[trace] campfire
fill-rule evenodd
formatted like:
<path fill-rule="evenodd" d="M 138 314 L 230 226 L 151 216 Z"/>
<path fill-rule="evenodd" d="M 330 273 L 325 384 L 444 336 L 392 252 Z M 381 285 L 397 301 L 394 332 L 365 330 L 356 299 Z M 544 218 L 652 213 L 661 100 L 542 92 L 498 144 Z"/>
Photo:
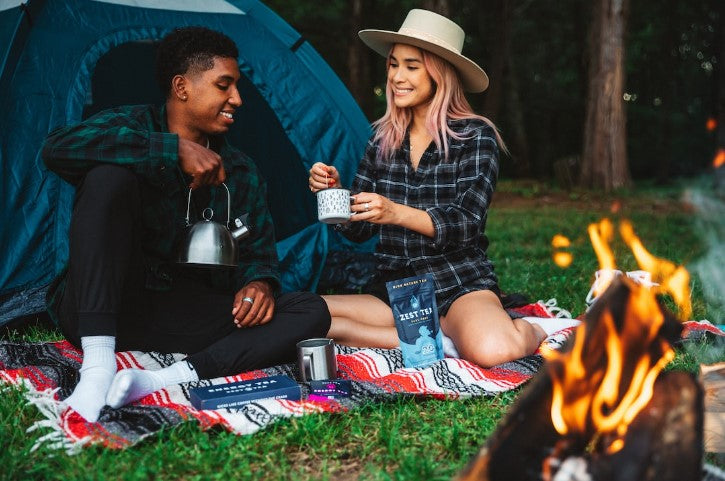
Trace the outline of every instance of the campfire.
<path fill-rule="evenodd" d="M 691 311 L 688 288 L 689 276 L 684 268 L 649 254 L 627 221 L 620 223 L 620 234 L 651 282 L 639 282 L 616 271 L 613 254 L 609 246 L 614 234 L 614 225 L 606 219 L 589 227 L 589 234 L 600 264 L 596 299 L 564 349 L 544 352 L 545 366 L 521 395 L 495 433 L 458 478 L 462 480 L 624 481 L 700 479 L 703 453 L 703 391 L 693 375 L 682 372 L 661 372 L 674 355 L 672 344 L 680 338 L 682 327 L 676 316 L 662 305 L 658 296 L 668 294 L 676 303 L 681 317 L 687 319 Z"/>

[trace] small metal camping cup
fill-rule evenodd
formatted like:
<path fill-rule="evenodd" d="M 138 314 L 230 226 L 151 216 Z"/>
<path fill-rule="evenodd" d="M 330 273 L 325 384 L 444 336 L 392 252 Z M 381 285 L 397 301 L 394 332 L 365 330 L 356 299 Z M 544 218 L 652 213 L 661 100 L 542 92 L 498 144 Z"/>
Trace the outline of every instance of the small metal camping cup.
<path fill-rule="evenodd" d="M 308 382 L 314 380 L 328 380 L 337 378 L 337 367 L 335 353 L 335 344 L 332 339 L 318 338 L 314 338 L 301 341 L 297 343 L 297 350 L 298 364 L 302 382 Z"/>

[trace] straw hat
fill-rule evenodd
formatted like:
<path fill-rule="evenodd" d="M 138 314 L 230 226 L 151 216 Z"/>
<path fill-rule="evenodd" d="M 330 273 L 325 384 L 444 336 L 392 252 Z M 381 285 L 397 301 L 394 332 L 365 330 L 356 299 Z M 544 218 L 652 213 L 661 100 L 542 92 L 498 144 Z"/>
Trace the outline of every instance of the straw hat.
<path fill-rule="evenodd" d="M 364 43 L 378 53 L 386 57 L 394 44 L 401 43 L 414 46 L 436 54 L 451 63 L 457 69 L 465 90 L 471 92 L 482 92 L 488 87 L 489 81 L 487 76 L 483 69 L 474 62 L 461 54 L 465 37 L 465 33 L 457 24 L 445 17 L 429 11 L 420 9 L 413 9 L 408 14 L 398 32 L 370 29 L 363 30 L 358 33 Z"/>

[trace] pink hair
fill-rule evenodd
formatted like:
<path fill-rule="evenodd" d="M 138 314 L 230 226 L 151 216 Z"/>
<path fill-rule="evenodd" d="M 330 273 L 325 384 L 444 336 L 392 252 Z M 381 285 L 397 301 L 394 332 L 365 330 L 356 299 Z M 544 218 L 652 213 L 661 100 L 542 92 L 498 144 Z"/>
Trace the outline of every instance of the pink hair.
<path fill-rule="evenodd" d="M 419 48 L 422 55 L 424 65 L 434 84 L 434 92 L 425 122 L 425 127 L 431 135 L 437 147 L 444 151 L 444 159 L 447 160 L 449 151 L 447 136 L 460 140 L 464 138 L 451 130 L 447 124 L 447 120 L 472 119 L 479 119 L 493 128 L 500 148 L 506 152 L 506 147 L 495 126 L 490 120 L 485 117 L 475 114 L 464 94 L 461 82 L 455 69 L 450 63 L 439 56 Z M 395 151 L 401 147 L 406 132 L 412 120 L 412 110 L 408 108 L 398 108 L 393 101 L 394 96 L 390 82 L 386 84 L 386 96 L 387 108 L 385 114 L 373 124 L 375 131 L 374 141 L 380 140 L 381 155 L 385 159 L 390 159 Z M 387 68 L 390 69 L 392 47 L 387 60 Z"/>

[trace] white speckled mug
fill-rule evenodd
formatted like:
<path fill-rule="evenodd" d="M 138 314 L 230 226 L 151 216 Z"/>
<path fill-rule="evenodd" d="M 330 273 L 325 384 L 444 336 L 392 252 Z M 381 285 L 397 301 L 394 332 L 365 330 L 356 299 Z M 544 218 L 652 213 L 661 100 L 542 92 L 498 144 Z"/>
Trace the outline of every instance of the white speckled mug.
<path fill-rule="evenodd" d="M 328 188 L 317 192 L 318 212 L 318 217 L 319 221 L 329 224 L 336 224 L 348 221 L 351 215 L 350 207 L 351 203 L 350 190 L 341 188 Z"/>

